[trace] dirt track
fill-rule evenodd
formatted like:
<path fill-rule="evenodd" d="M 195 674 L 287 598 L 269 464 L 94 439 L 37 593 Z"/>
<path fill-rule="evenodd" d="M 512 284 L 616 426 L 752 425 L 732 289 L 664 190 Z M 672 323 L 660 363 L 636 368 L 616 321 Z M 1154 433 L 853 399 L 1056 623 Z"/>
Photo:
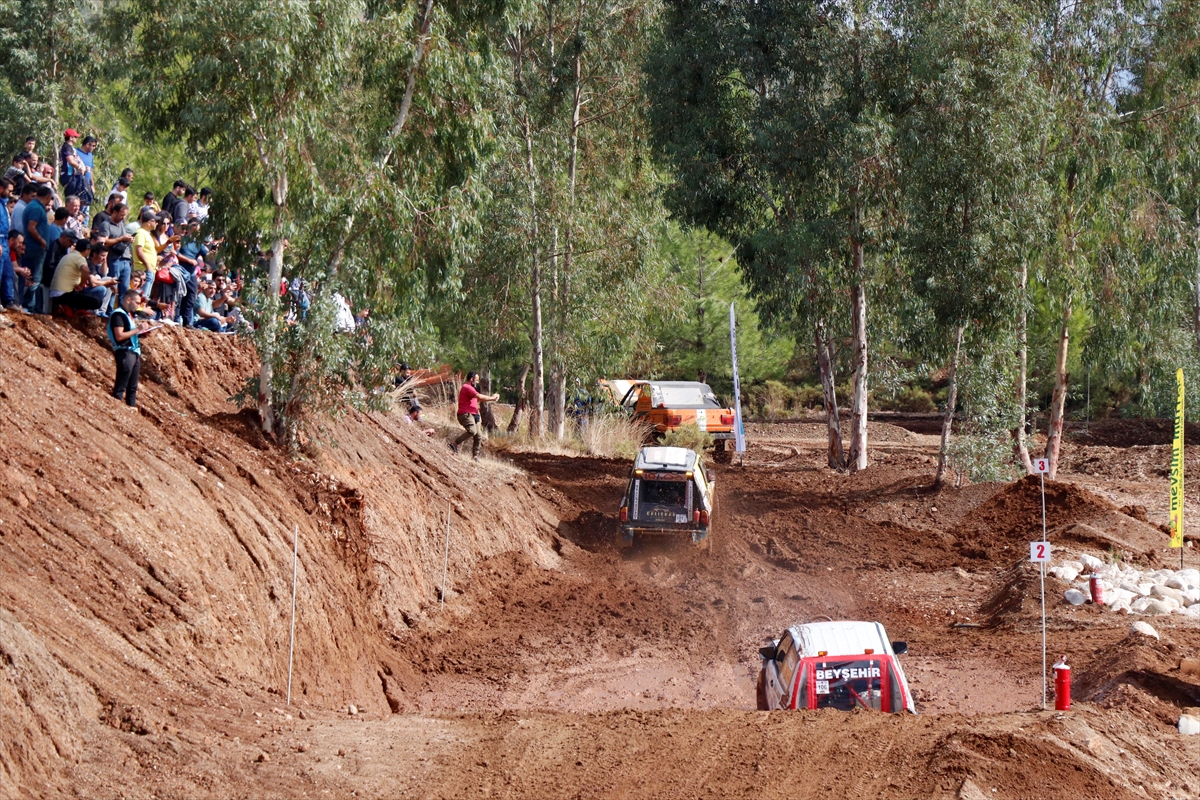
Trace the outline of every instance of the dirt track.
<path fill-rule="evenodd" d="M 627 465 L 616 461 L 526 454 L 472 468 L 391 418 L 350 416 L 318 463 L 289 464 L 223 403 L 240 381 L 220 367 L 253 368 L 234 342 L 211 364 L 180 332 L 157 346 L 141 422 L 106 404 L 97 334 L 24 319 L 0 337 L 15 357 L 0 365 L 0 425 L 27 435 L 0 440 L 5 486 L 0 508 L 0 721 L 12 735 L 0 748 L 0 795 L 283 797 L 400 796 L 433 797 L 1194 797 L 1196 744 L 1173 730 L 1181 708 L 1200 705 L 1200 682 L 1177 671 L 1179 658 L 1200 652 L 1200 626 L 1181 616 L 1152 619 L 1162 641 L 1127 636 L 1129 617 L 1060 602 L 1064 585 L 1048 579 L 1050 652 L 1069 654 L 1081 702 L 1066 716 L 1043 711 L 1036 575 L 1024 561 L 1038 526 L 1035 482 L 930 491 L 932 438 L 876 423 L 873 465 L 860 476 L 837 475 L 822 467 L 818 425 L 753 426 L 745 466 L 717 467 L 717 538 L 713 555 L 664 547 L 623 554 L 611 547 L 612 517 Z M 880 620 L 911 648 L 904 659 L 921 716 L 753 712 L 757 646 L 788 624 L 824 616 Z M 1137 436 L 1109 424 L 1101 447 L 1077 438 L 1064 453 L 1065 481 L 1047 487 L 1051 539 L 1066 550 L 1154 563 L 1165 557 L 1167 447 L 1135 447 Z M 291 526 L 301 528 L 304 575 L 295 704 L 282 702 Z M 455 534 L 450 592 L 444 612 L 436 605 L 441 537 L 448 502 Z M 51 424 L 64 407 L 85 408 L 99 426 Z"/>

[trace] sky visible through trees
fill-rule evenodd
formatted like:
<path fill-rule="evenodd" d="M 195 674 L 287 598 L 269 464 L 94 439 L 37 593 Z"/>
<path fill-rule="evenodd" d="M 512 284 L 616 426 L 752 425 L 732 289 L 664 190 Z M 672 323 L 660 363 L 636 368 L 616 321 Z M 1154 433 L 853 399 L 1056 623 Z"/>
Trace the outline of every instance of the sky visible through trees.
<path fill-rule="evenodd" d="M 1200 366 L 1200 9 L 1187 0 L 754 0 L 347 0 L 230 0 L 166 6 L 146 0 L 0 0 L 0 131 L 14 153 L 29 132 L 53 143 L 64 126 L 99 135 L 98 177 L 110 181 L 135 159 L 159 195 L 176 176 L 216 187 L 213 225 L 237 245 L 228 259 L 257 285 L 255 340 L 265 367 L 252 388 L 266 428 L 293 442 L 316 413 L 369 402 L 400 359 L 480 370 L 511 398 L 524 374 L 531 384 L 528 423 L 535 434 L 569 436 L 571 399 L 603 377 L 695 379 L 702 371 L 719 392 L 731 390 L 724 316 L 736 301 L 745 331 L 739 347 L 748 392 L 776 381 L 794 397 L 787 413 L 814 404 L 851 422 L 848 442 L 830 425 L 830 466 L 867 468 L 866 413 L 924 393 L 944 415 L 943 455 L 987 474 L 1024 470 L 1033 428 L 1048 436 L 1046 454 L 1055 461 L 1063 422 L 1082 413 L 1169 414 L 1176 367 L 1197 387 Z M 339 337 L 330 333 L 329 299 L 335 291 L 371 315 L 370 335 Z M 287 327 L 274 286 L 284 276 L 312 286 L 314 313 Z"/>

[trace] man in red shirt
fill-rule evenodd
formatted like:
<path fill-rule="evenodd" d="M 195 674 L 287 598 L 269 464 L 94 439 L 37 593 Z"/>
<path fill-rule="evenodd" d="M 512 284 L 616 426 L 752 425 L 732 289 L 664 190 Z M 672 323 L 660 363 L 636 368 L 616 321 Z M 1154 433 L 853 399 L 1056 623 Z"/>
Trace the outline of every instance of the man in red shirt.
<path fill-rule="evenodd" d="M 467 376 L 458 396 L 457 419 L 466 431 L 449 445 L 456 454 L 460 445 L 469 438 L 473 438 L 473 458 L 478 460 L 482 437 L 479 413 L 479 402 L 493 402 L 499 400 L 499 394 L 491 395 L 483 395 L 478 392 L 479 374 L 472 370 Z"/>

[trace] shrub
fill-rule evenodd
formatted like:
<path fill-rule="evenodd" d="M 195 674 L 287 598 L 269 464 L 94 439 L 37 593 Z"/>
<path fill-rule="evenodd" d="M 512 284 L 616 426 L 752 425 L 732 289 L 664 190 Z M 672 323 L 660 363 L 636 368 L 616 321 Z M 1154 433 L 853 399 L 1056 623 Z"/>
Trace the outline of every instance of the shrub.
<path fill-rule="evenodd" d="M 819 409 L 823 407 L 823 389 L 819 386 L 806 385 L 797 387 L 793 392 L 793 406 L 796 411 L 804 409 Z"/>
<path fill-rule="evenodd" d="M 662 440 L 662 445 L 688 448 L 700 452 L 712 446 L 714 441 L 710 434 L 701 430 L 694 424 L 687 424 L 666 433 Z"/>
<path fill-rule="evenodd" d="M 579 439 L 584 450 L 588 454 L 612 458 L 633 459 L 644 442 L 649 440 L 652 428 L 648 423 L 619 414 L 599 414 L 579 423 L 578 427 Z"/>

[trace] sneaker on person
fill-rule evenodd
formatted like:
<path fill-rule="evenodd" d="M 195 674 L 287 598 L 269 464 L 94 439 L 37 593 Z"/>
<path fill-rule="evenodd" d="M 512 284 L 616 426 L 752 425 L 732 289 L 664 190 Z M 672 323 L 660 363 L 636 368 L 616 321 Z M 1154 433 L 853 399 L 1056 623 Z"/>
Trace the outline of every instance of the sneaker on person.
<path fill-rule="evenodd" d="M 459 454 L 459 449 L 457 445 L 453 442 L 447 442 L 450 448 L 455 454 Z"/>

